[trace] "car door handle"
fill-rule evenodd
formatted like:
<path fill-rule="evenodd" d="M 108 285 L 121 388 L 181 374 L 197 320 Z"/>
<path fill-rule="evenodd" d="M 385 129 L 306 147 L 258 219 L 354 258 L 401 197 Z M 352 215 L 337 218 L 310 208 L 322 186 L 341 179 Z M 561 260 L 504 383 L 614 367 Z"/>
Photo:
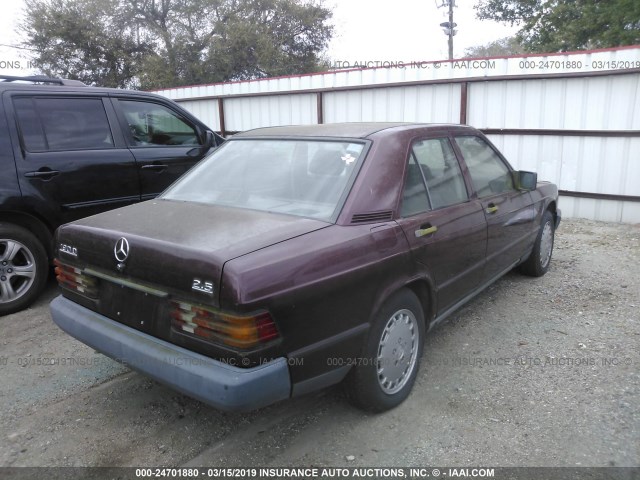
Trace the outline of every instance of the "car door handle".
<path fill-rule="evenodd" d="M 421 228 L 415 231 L 415 236 L 419 238 L 428 235 L 435 233 L 438 229 L 436 226 L 429 226 L 425 225 L 426 228 Z"/>
<path fill-rule="evenodd" d="M 496 205 L 492 203 L 490 203 L 486 209 L 486 212 L 489 213 L 494 213 L 498 211 L 499 207 Z"/>
<path fill-rule="evenodd" d="M 26 177 L 31 178 L 40 178 L 44 180 L 48 180 L 56 176 L 60 173 L 59 171 L 51 170 L 38 170 L 40 171 L 27 172 L 23 175 Z"/>
<path fill-rule="evenodd" d="M 143 169 L 160 171 L 164 170 L 168 168 L 168 165 L 160 164 L 149 164 L 147 165 L 143 165 L 141 168 Z"/>

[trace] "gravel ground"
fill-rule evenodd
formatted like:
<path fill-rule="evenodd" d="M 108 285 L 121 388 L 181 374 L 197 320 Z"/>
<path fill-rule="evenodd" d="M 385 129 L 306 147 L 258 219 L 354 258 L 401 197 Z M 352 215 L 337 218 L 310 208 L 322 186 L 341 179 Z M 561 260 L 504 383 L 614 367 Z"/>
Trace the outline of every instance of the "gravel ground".
<path fill-rule="evenodd" d="M 581 220 L 564 220 L 558 232 L 551 270 L 543 278 L 533 279 L 511 272 L 428 335 L 422 364 L 413 393 L 402 406 L 380 415 L 365 414 L 348 405 L 339 387 L 278 404 L 249 414 L 224 414 L 147 379 L 94 352 L 59 330 L 50 320 L 47 305 L 56 294 L 53 283 L 33 309 L 0 318 L 0 364 L 2 371 L 0 434 L 0 466 L 416 466 L 433 465 L 474 466 L 639 466 L 640 456 L 640 226 L 612 224 Z"/>

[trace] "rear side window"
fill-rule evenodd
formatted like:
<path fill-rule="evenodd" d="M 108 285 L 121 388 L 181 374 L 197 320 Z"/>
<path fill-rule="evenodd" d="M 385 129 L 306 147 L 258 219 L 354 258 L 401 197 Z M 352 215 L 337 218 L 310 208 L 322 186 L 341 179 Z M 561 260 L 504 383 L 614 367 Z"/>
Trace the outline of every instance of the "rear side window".
<path fill-rule="evenodd" d="M 461 203 L 467 201 L 468 197 L 464 181 L 459 164 L 449 140 L 445 138 L 423 140 L 414 144 L 413 152 L 425 177 L 432 208 L 436 209 Z"/>
<path fill-rule="evenodd" d="M 132 137 L 133 146 L 176 145 L 200 145 L 197 133 L 193 125 L 165 106 L 150 102 L 118 100 L 122 109 Z"/>
<path fill-rule="evenodd" d="M 40 120 L 35 110 L 34 99 L 30 98 L 15 98 L 14 105 L 20 128 L 22 139 L 26 150 L 31 151 L 42 151 L 47 149 L 44 134 Z"/>
<path fill-rule="evenodd" d="M 401 217 L 407 217 L 430 210 L 430 203 L 428 198 L 423 176 L 420 171 L 420 167 L 417 163 L 415 155 L 411 154 L 409 160 L 401 208 Z"/>
<path fill-rule="evenodd" d="M 467 201 L 468 197 L 463 177 L 456 157 L 450 143 L 447 138 L 425 140 L 414 143 L 410 155 L 401 209 L 401 216 L 406 217 L 427 211 L 431 209 L 438 209 Z"/>
<path fill-rule="evenodd" d="M 76 150 L 114 148 L 113 139 L 102 100 L 98 98 L 31 98 L 21 97 L 14 99 L 14 105 L 23 142 L 26 150 L 33 152 L 46 151 Z"/>

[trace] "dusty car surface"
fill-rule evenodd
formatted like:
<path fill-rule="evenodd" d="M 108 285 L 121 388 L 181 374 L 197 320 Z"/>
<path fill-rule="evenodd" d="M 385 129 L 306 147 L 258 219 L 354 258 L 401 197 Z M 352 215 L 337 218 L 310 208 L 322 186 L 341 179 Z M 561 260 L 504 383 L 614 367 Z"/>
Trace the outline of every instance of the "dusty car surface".
<path fill-rule="evenodd" d="M 408 396 L 418 371 L 425 332 L 516 265 L 528 275 L 541 276 L 549 269 L 555 230 L 560 220 L 557 186 L 537 180 L 536 173 L 516 171 L 484 136 L 474 128 L 457 125 L 357 123 L 259 129 L 237 135 L 186 174 L 157 199 L 66 224 L 57 230 L 57 277 L 63 293 L 50 304 L 53 320 L 66 332 L 103 353 L 185 393 L 221 409 L 245 411 L 344 381 L 351 400 L 362 408 L 378 412 L 396 406 Z"/>

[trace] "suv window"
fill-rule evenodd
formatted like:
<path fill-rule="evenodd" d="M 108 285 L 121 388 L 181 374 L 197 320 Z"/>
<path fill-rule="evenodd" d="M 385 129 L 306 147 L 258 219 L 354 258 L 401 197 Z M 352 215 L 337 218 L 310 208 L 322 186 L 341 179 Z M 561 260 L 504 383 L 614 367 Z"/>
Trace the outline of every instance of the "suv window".
<path fill-rule="evenodd" d="M 44 151 L 111 148 L 115 147 L 104 107 L 101 98 L 65 98 L 19 97 L 14 99 L 14 106 L 25 148 L 33 152 Z"/>
<path fill-rule="evenodd" d="M 170 145 L 200 145 L 196 129 L 170 109 L 155 103 L 138 101 L 118 100 L 121 106 L 132 137 L 133 145 L 137 146 Z"/>
<path fill-rule="evenodd" d="M 473 183 L 474 188 L 479 198 L 490 196 L 501 193 L 514 190 L 513 180 L 509 169 L 497 154 L 482 138 L 474 136 L 461 136 L 455 138 L 456 143 L 459 147 L 465 160 L 467 166 Z"/>
<path fill-rule="evenodd" d="M 445 138 L 418 141 L 413 146 L 410 155 L 401 209 L 401 215 L 404 217 L 427 211 L 431 208 L 436 209 L 468 201 L 468 197 L 461 170 L 449 140 Z"/>

